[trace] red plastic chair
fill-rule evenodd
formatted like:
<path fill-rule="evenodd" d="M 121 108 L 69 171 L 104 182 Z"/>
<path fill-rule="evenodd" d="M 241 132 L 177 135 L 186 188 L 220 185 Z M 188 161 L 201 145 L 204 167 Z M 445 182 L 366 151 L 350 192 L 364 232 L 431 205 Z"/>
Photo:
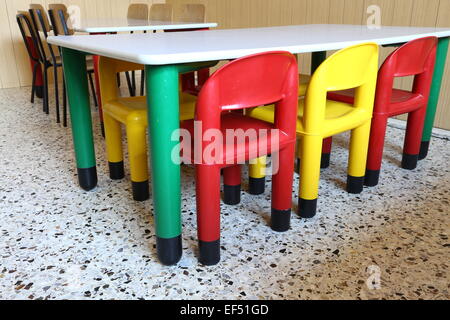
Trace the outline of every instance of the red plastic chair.
<path fill-rule="evenodd" d="M 252 55 L 232 61 L 218 70 L 206 81 L 198 97 L 195 120 L 182 121 L 181 127 L 188 130 L 194 138 L 194 121 L 202 123 L 201 137 L 211 130 L 218 130 L 226 137 L 226 130 L 255 129 L 257 134 L 255 139 L 246 139 L 245 142 L 229 144 L 225 141 L 220 141 L 222 150 L 219 161 L 209 163 L 197 158 L 193 147 L 190 155 L 182 154 L 182 158 L 185 163 L 195 163 L 196 177 L 197 216 L 200 258 L 200 262 L 206 265 L 213 265 L 220 262 L 220 172 L 223 168 L 224 182 L 224 203 L 234 205 L 240 202 L 241 167 L 238 159 L 249 161 L 253 150 L 258 150 L 254 158 L 265 156 L 271 151 L 277 153 L 279 170 L 272 178 L 272 202 L 271 225 L 273 230 L 283 232 L 289 230 L 292 201 L 292 192 L 296 130 L 298 75 L 296 58 L 288 52 L 269 52 Z M 233 111 L 264 105 L 275 103 L 276 115 L 274 124 L 251 118 Z M 201 154 L 214 142 L 195 137 Z M 274 136 L 270 130 L 278 129 L 279 135 L 278 145 L 273 145 Z M 266 129 L 268 134 L 261 134 L 260 129 Z M 188 143 L 195 144 L 192 138 Z"/>
<path fill-rule="evenodd" d="M 409 113 L 403 151 L 402 168 L 410 170 L 416 169 L 420 150 L 421 139 L 434 69 L 436 55 L 437 37 L 428 37 L 411 41 L 394 51 L 385 61 L 379 71 L 377 85 L 373 119 L 372 120 L 365 182 L 365 186 L 374 186 L 378 184 L 382 159 L 386 129 L 388 118 L 402 114 Z M 415 76 L 412 92 L 393 88 L 395 77 Z M 353 104 L 353 92 L 349 90 L 338 92 L 329 93 L 329 99 Z"/>

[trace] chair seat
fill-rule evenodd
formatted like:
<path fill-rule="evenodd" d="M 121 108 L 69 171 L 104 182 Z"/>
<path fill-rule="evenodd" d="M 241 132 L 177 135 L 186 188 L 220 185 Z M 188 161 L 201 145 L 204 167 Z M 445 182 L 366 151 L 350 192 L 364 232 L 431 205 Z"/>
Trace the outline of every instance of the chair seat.
<path fill-rule="evenodd" d="M 288 144 L 294 142 L 282 133 L 279 134 L 279 142 L 278 147 L 272 145 L 271 140 L 275 138 L 271 131 L 275 127 L 270 123 L 236 113 L 230 112 L 221 116 L 221 131 L 225 141 L 219 142 L 223 151 L 220 161 L 221 167 L 227 167 L 226 163 L 231 164 L 236 164 L 236 161 L 244 159 L 246 161 L 255 157 L 259 157 L 267 154 L 266 150 L 271 150 L 275 152 L 281 149 Z M 192 137 L 191 146 L 191 156 L 182 154 L 182 159 L 187 163 L 194 163 L 195 160 L 193 139 L 199 139 L 194 134 L 194 120 L 182 121 L 180 127 L 189 131 Z M 226 141 L 226 135 L 227 130 L 240 130 L 250 133 L 245 137 L 245 141 Z M 258 153 L 258 146 L 267 146 L 267 148 Z M 187 142 L 183 141 L 182 146 Z M 255 134 L 250 134 L 251 131 Z M 266 130 L 262 132 L 259 130 Z M 273 146 L 274 150 L 271 149 Z M 188 146 L 183 147 L 187 148 Z"/>
<path fill-rule="evenodd" d="M 326 112 L 325 117 L 326 124 L 324 132 L 318 133 L 326 137 L 331 136 L 337 133 L 345 131 L 357 126 L 357 124 L 371 118 L 371 115 L 366 114 L 362 111 L 355 109 L 351 104 L 329 100 L 327 100 Z M 247 115 L 257 119 L 273 123 L 274 119 L 274 105 L 269 105 L 267 106 L 258 107 L 246 112 Z M 304 99 L 300 98 L 298 106 L 298 113 L 297 126 L 296 130 L 298 134 L 307 134 L 303 124 L 304 104 Z M 341 120 L 347 116 L 347 120 L 345 121 Z M 334 121 L 338 119 L 340 121 Z"/>
<path fill-rule="evenodd" d="M 427 103 L 425 98 L 420 94 L 413 93 L 409 91 L 393 88 L 392 93 L 391 102 L 389 107 L 389 111 L 387 114 L 389 117 L 409 112 L 417 109 Z M 353 104 L 354 98 L 354 89 L 345 90 L 334 92 L 330 92 L 328 95 L 328 99 Z"/>
<path fill-rule="evenodd" d="M 311 77 L 310 75 L 300 74 L 299 75 L 299 88 L 298 95 L 301 96 L 305 96 Z"/>
<path fill-rule="evenodd" d="M 121 97 L 115 100 L 110 101 L 103 104 L 103 112 L 107 112 L 111 116 L 118 121 L 124 124 L 131 120 L 139 122 L 146 127 L 147 123 L 147 102 L 145 96 L 139 96 L 135 97 Z M 194 118 L 196 98 L 194 96 L 184 93 L 182 93 L 180 97 L 180 121 Z"/>

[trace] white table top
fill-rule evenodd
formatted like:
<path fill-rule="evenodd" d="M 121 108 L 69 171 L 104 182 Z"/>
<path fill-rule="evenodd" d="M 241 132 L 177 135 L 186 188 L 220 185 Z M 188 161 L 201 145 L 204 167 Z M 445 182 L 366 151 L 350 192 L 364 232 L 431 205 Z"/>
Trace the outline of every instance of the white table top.
<path fill-rule="evenodd" d="M 281 50 L 298 53 L 335 50 L 363 42 L 372 41 L 380 45 L 400 43 L 427 36 L 450 37 L 450 28 L 389 27 L 371 30 L 367 26 L 351 25 L 300 25 L 263 28 L 235 29 L 147 34 L 108 35 L 86 36 L 67 36 L 49 37 L 48 42 L 56 45 L 86 52 L 141 64 L 152 65 L 175 64 L 182 63 L 232 59 L 259 52 L 274 50 Z"/>
<path fill-rule="evenodd" d="M 194 23 L 186 22 L 146 20 L 138 19 L 116 18 L 112 19 L 83 19 L 80 24 L 73 29 L 77 32 L 99 33 L 112 32 L 118 32 L 141 31 L 161 30 L 184 29 L 207 28 L 212 28 L 217 27 L 217 23 Z"/>

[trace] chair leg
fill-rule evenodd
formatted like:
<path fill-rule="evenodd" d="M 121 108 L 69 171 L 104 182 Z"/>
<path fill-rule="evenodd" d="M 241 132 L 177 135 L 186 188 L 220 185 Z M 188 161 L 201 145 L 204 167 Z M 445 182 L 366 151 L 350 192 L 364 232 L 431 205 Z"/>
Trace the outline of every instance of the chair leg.
<path fill-rule="evenodd" d="M 53 69 L 54 77 L 54 82 L 55 96 L 56 114 L 56 122 L 59 123 L 60 123 L 60 117 L 59 98 L 59 94 L 58 75 L 58 68 L 54 65 Z"/>
<path fill-rule="evenodd" d="M 271 229 L 278 232 L 284 232 L 289 230 L 290 226 L 292 201 L 293 174 L 294 168 L 295 143 L 286 147 L 276 154 L 272 154 L 272 161 L 279 162 L 274 164 L 274 168 L 278 168 L 278 171 L 272 176 L 272 195 L 271 218 Z"/>
<path fill-rule="evenodd" d="M 144 201 L 149 199 L 148 163 L 148 160 L 146 144 L 146 127 L 129 121 L 126 126 L 128 149 L 133 195 L 133 199 L 137 201 Z"/>
<path fill-rule="evenodd" d="M 329 167 L 330 166 L 330 162 L 332 146 L 332 137 L 327 137 L 329 138 L 324 139 L 323 144 L 322 154 L 321 163 L 321 168 L 324 169 Z"/>
<path fill-rule="evenodd" d="M 371 121 L 367 121 L 367 122 L 356 128 L 352 130 L 350 142 L 348 174 L 347 179 L 347 192 L 354 194 L 360 194 L 363 190 L 366 168 L 368 147 L 369 143 L 370 133 Z"/>
<path fill-rule="evenodd" d="M 141 86 L 140 91 L 141 89 L 140 94 L 142 96 L 144 96 L 145 92 L 145 70 L 142 70 L 141 73 Z"/>
<path fill-rule="evenodd" d="M 224 203 L 228 205 L 236 205 L 240 203 L 241 183 L 241 165 L 232 165 L 234 166 L 227 167 L 223 169 L 224 183 Z"/>
<path fill-rule="evenodd" d="M 36 86 L 35 84 L 36 80 L 37 66 L 40 64 L 35 63 L 33 68 L 32 79 L 32 86 L 31 99 L 31 103 L 34 103 L 35 94 L 36 90 Z"/>
<path fill-rule="evenodd" d="M 316 214 L 320 173 L 320 169 L 323 138 L 319 136 L 303 136 L 300 145 L 301 159 L 300 168 L 299 205 L 298 204 L 299 215 L 304 218 L 313 218 Z"/>
<path fill-rule="evenodd" d="M 88 76 L 90 85 L 91 91 L 94 101 L 95 108 L 96 107 L 98 107 L 98 103 L 97 99 L 96 92 L 93 80 L 92 73 L 90 72 L 88 72 Z"/>
<path fill-rule="evenodd" d="M 265 183 L 266 163 L 268 157 L 264 156 L 259 158 L 251 160 L 249 167 L 249 194 L 254 195 L 262 195 L 265 191 Z"/>
<path fill-rule="evenodd" d="M 117 81 L 117 85 L 120 89 L 121 85 L 121 80 L 120 73 L 118 73 L 116 75 Z"/>
<path fill-rule="evenodd" d="M 128 85 L 129 93 L 131 97 L 135 96 L 135 95 L 132 84 L 130 77 L 130 73 L 128 71 L 126 72 L 125 72 L 127 84 Z"/>
<path fill-rule="evenodd" d="M 63 126 L 66 127 L 67 127 L 67 96 L 66 87 L 65 78 L 63 74 Z"/>
<path fill-rule="evenodd" d="M 199 262 L 205 265 L 216 265 L 220 260 L 220 170 L 217 166 L 196 165 L 196 191 L 197 213 L 197 221 L 199 248 Z"/>
<path fill-rule="evenodd" d="M 136 78 L 135 71 L 131 71 L 131 76 L 132 86 L 134 94 L 135 96 L 136 94 Z"/>
<path fill-rule="evenodd" d="M 46 112 L 44 113 L 49 114 L 49 108 L 48 85 L 48 68 L 46 67 L 44 67 L 43 74 L 44 82 L 44 86 L 43 105 L 43 112 Z"/>
<path fill-rule="evenodd" d="M 123 151 L 122 146 L 122 135 L 121 124 L 116 120 L 106 113 L 104 115 L 105 135 L 105 139 L 107 156 L 109 167 L 110 178 L 113 180 L 118 180 L 123 179 L 125 175 L 124 172 Z"/>
<path fill-rule="evenodd" d="M 409 170 L 412 170 L 416 168 L 418 163 L 423 129 L 426 112 L 426 106 L 409 113 L 408 118 L 406 131 L 403 151 L 402 164 L 402 168 Z"/>
<path fill-rule="evenodd" d="M 367 164 L 364 182 L 364 185 L 372 187 L 377 185 L 379 181 L 380 172 L 381 168 L 383 153 L 386 132 L 387 122 L 388 118 L 387 117 L 374 114 L 372 121 L 370 134 Z"/>

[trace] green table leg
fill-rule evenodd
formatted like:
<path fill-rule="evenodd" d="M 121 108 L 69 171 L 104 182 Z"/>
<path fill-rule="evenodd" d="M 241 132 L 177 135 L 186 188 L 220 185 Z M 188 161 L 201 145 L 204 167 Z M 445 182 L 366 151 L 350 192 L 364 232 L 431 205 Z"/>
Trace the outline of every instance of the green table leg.
<path fill-rule="evenodd" d="M 433 127 L 438 103 L 440 94 L 441 85 L 445 67 L 449 44 L 449 38 L 440 38 L 438 44 L 435 68 L 427 110 L 422 137 L 421 148 L 419 156 L 419 160 L 425 159 L 428 153 L 431 137 Z"/>
<path fill-rule="evenodd" d="M 163 65 L 159 66 L 146 66 L 145 75 L 148 95 L 147 94 L 150 147 L 151 154 L 154 212 L 157 240 L 157 248 L 159 260 L 166 265 L 174 265 L 180 260 L 182 253 L 181 226 L 181 201 L 180 178 L 180 166 L 172 160 L 172 152 L 179 158 L 179 153 L 174 148 L 179 148 L 178 141 L 171 141 L 171 137 L 174 131 L 179 129 L 179 103 L 178 82 L 179 68 L 175 65 Z"/>
<path fill-rule="evenodd" d="M 321 162 L 321 168 L 328 168 L 330 164 L 331 155 L 331 151 L 332 137 L 328 137 L 330 138 L 327 138 L 322 151 Z M 326 60 L 327 56 L 327 52 L 325 51 L 320 51 L 318 52 L 313 52 L 312 54 L 311 67 L 311 75 L 315 72 L 318 67 L 322 64 L 322 62 Z M 325 147 L 328 146 L 330 147 Z"/>
<path fill-rule="evenodd" d="M 94 189 L 97 184 L 97 178 L 95 154 L 92 130 L 92 124 L 89 95 L 87 78 L 85 53 L 78 51 L 64 48 L 62 49 L 64 69 L 69 105 L 72 128 L 72 133 L 78 172 L 78 178 L 80 187 L 87 191 Z"/>

